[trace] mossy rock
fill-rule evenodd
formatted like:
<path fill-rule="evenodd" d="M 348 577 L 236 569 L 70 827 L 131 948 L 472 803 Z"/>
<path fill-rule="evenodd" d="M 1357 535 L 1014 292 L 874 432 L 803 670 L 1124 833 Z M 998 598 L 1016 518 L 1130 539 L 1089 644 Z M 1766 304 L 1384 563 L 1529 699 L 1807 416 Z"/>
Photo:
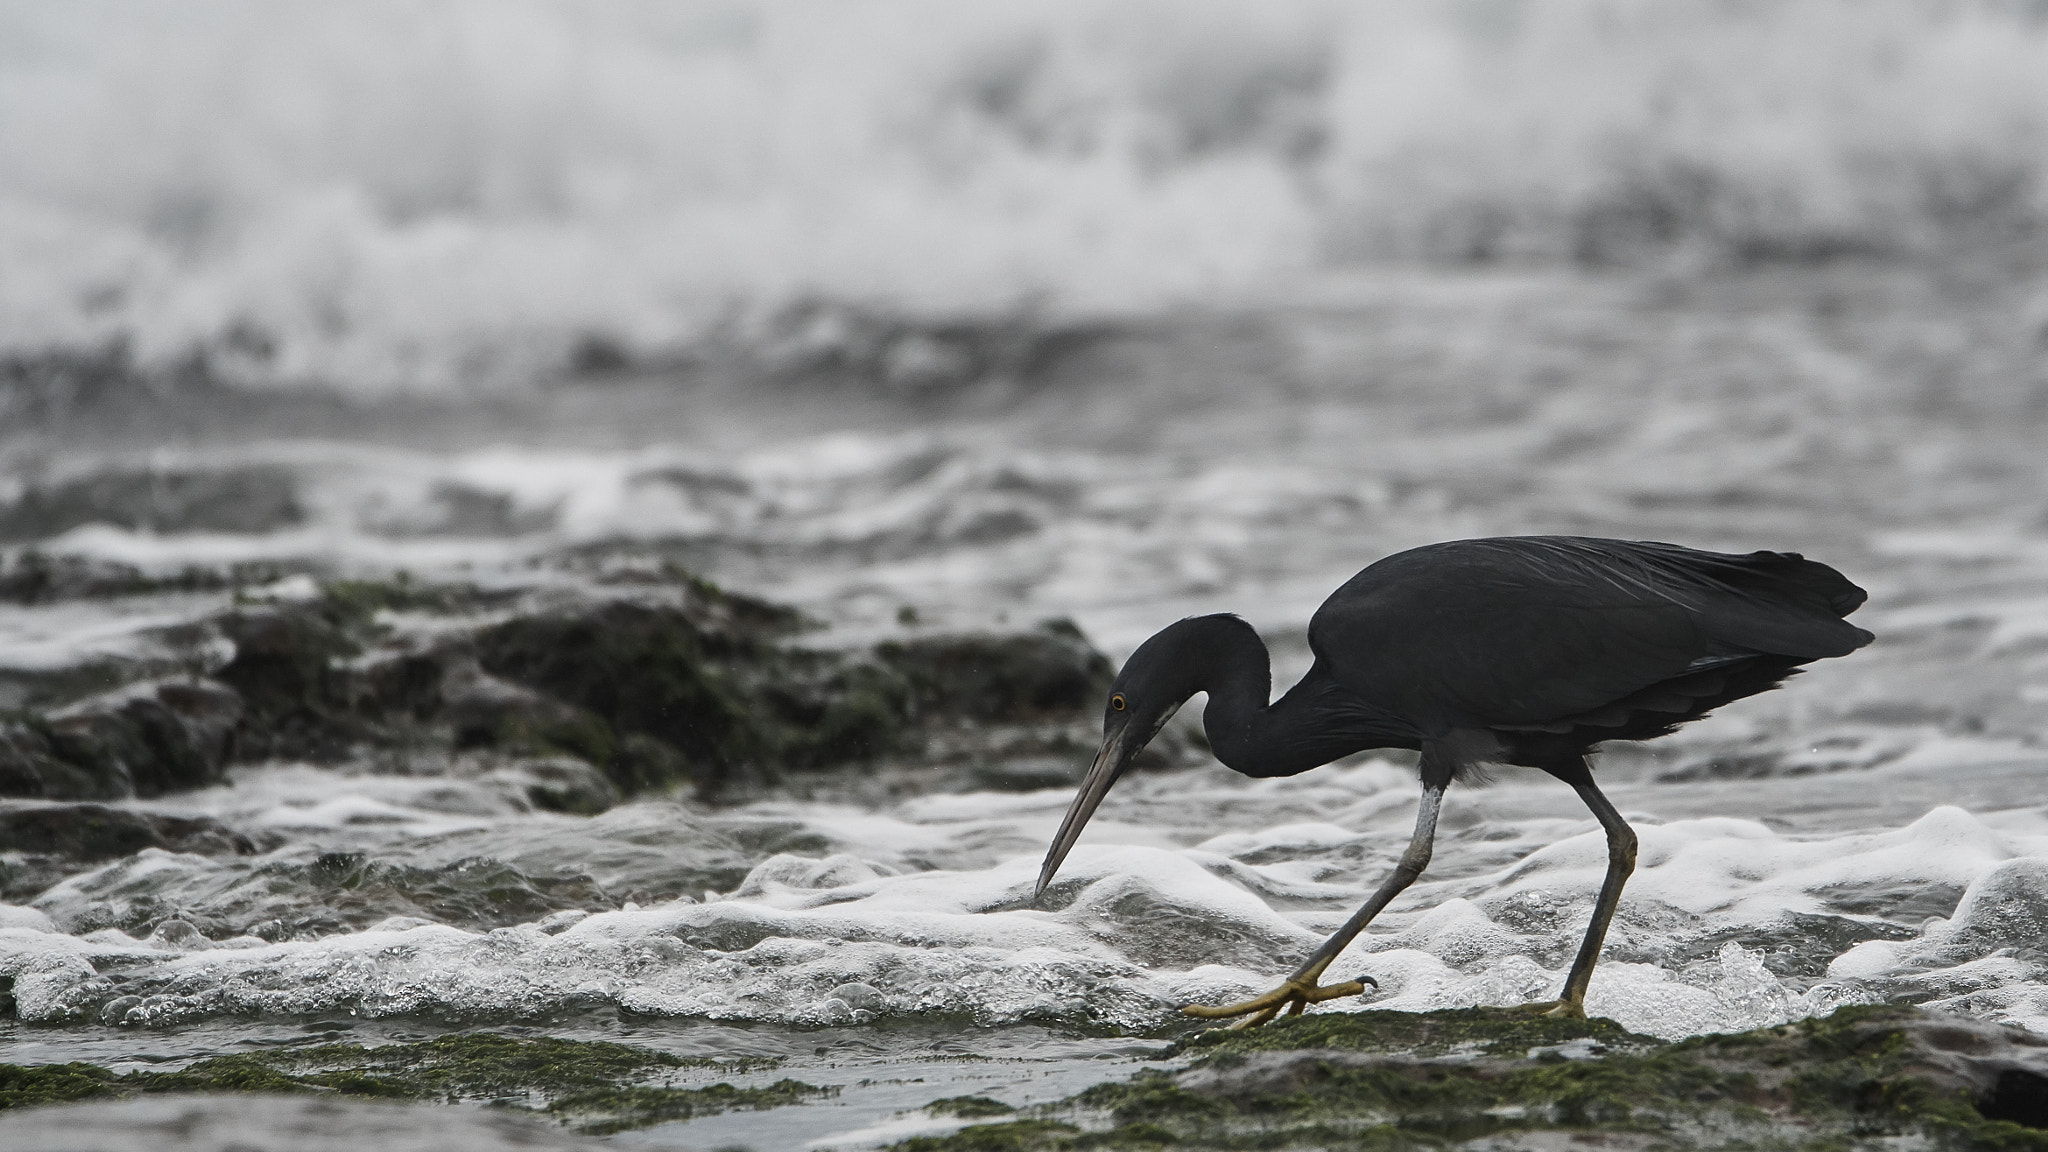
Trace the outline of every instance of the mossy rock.
<path fill-rule="evenodd" d="M 1829 1017 L 1775 1028 L 1668 1043 L 1626 1032 L 1608 1020 L 1565 1021 L 1500 1009 L 1312 1016 L 1259 1030 L 1198 1036 L 1181 1050 L 1192 1059 L 1176 1071 L 1151 1070 L 1124 1082 L 1099 1085 L 1057 1104 L 1027 1109 L 1010 1122 L 981 1124 L 892 1146 L 904 1152 L 1118 1148 L 1261 1149 L 1551 1148 L 1582 1143 L 1631 1148 L 1948 1148 L 2048 1151 L 2048 1039 L 2008 1027 L 1891 1006 L 1845 1009 Z"/>
<path fill-rule="evenodd" d="M 153 796 L 217 783 L 235 750 L 243 709 L 240 694 L 217 682 L 193 678 L 137 683 L 45 714 L 19 713 L 0 716 L 0 795 L 56 800 L 87 800 Z"/>
<path fill-rule="evenodd" d="M 90 800 L 150 796 L 214 783 L 230 760 L 294 759 L 325 763 L 478 751 L 526 761 L 572 756 L 604 772 L 611 788 L 534 791 L 536 805 L 587 814 L 621 796 L 694 788 L 703 798 L 737 797 L 843 769 L 889 769 L 887 788 L 1045 786 L 1050 765 L 1080 764 L 1087 754 L 1073 733 L 1099 708 L 1113 669 L 1071 623 L 1054 621 L 1026 633 L 937 635 L 870 646 L 806 646 L 798 641 L 808 622 L 793 609 L 730 592 L 670 566 L 649 589 L 594 593 L 586 599 L 468 626 L 467 614 L 516 602 L 525 592 L 410 580 L 341 580 L 245 599 L 191 631 L 229 641 L 234 654 L 217 668 L 198 658 L 181 679 L 131 684 L 58 709 L 0 716 L 0 796 Z M 443 616 L 431 629 L 409 630 L 387 613 Z"/>
<path fill-rule="evenodd" d="M 0 801 L 0 842 L 10 850 L 27 854 L 52 855 L 87 863 L 130 855 L 149 847 L 208 855 L 249 855 L 257 850 L 252 840 L 209 817 L 172 816 L 94 803 L 32 804 Z"/>
<path fill-rule="evenodd" d="M 1027 633 L 951 635 L 880 644 L 876 653 L 882 662 L 902 672 L 913 686 L 922 713 L 982 721 L 1025 721 L 1100 709 L 1116 672 L 1109 659 L 1091 646 L 1073 622 L 1057 618 Z"/>
<path fill-rule="evenodd" d="M 767 1109 L 828 1095 L 836 1091 L 788 1079 L 756 1088 L 722 1084 L 685 1088 L 646 1085 L 646 1078 L 691 1067 L 740 1073 L 773 1061 L 711 1061 L 610 1042 L 519 1038 L 485 1032 L 450 1035 L 419 1043 L 369 1047 L 345 1044 L 213 1057 L 172 1072 L 135 1072 L 119 1075 L 91 1064 L 24 1066 L 0 1063 L 0 1108 L 147 1094 L 245 1092 L 277 1094 L 324 1093 L 363 1098 L 420 1101 L 490 1100 L 503 1106 L 541 1110 L 588 1133 L 607 1133 L 737 1109 Z"/>
<path fill-rule="evenodd" d="M 1352 1013 L 1326 1013 L 1287 1018 L 1259 1028 L 1242 1030 L 1214 1029 L 1193 1035 L 1180 1046 L 1213 1061 L 1259 1052 L 1325 1049 L 1427 1057 L 1461 1053 L 1500 1056 L 1520 1055 L 1532 1049 L 1584 1041 L 1612 1051 L 1632 1051 L 1663 1045 L 1658 1039 L 1629 1032 L 1614 1021 L 1602 1018 L 1571 1019 L 1495 1008 L 1467 1008 L 1418 1013 L 1370 1010 Z"/>
<path fill-rule="evenodd" d="M 806 772 L 917 754 L 930 725 L 1024 721 L 1080 716 L 1098 705 L 1111 679 L 1111 664 L 1068 624 L 1020 634 L 943 636 L 860 649 L 809 649 L 785 641 L 786 619 L 755 610 L 712 613 L 698 608 L 621 600 L 564 613 L 518 618 L 487 628 L 476 637 L 477 660 L 485 673 L 571 706 L 573 716 L 552 716 L 531 709 L 497 731 L 496 747 L 525 754 L 568 753 L 605 766 L 623 792 L 633 793 L 691 780 L 707 793 L 745 784 L 774 783 L 786 772 Z"/>
<path fill-rule="evenodd" d="M 171 573 L 152 573 L 135 566 L 96 557 L 72 555 L 52 555 L 33 548 L 24 548 L 11 558 L 0 558 L 0 602 L 34 605 L 81 599 L 104 599 L 127 596 L 231 590 L 267 584 L 283 578 L 285 571 L 273 564 L 259 562 L 218 567 L 188 566 Z"/>

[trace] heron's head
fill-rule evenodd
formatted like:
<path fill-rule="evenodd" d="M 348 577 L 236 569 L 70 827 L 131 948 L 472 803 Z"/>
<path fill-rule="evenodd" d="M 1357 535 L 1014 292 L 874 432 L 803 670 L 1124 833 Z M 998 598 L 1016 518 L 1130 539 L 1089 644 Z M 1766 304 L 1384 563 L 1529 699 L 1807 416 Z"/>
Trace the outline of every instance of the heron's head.
<path fill-rule="evenodd" d="M 1204 688 L 1216 631 L 1233 627 L 1251 635 L 1250 627 L 1232 615 L 1184 619 L 1153 636 L 1131 654 L 1114 681 L 1104 707 L 1103 739 L 1097 756 L 1087 772 L 1044 861 L 1035 896 L 1045 889 L 1111 786 L 1190 697 Z"/>

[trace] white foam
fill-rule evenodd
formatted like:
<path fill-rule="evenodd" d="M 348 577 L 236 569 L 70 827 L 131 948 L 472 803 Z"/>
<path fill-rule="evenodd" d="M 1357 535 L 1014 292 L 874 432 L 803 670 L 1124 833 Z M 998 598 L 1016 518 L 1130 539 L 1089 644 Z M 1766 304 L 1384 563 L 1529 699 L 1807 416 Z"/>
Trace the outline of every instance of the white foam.
<path fill-rule="evenodd" d="M 366 931 L 282 944 L 161 936 L 145 943 L 111 931 L 67 938 L 40 921 L 0 931 L 0 966 L 16 974 L 23 1020 L 91 1018 L 112 994 L 99 966 L 118 965 L 143 1001 L 123 1008 L 128 1023 L 164 1024 L 234 1013 L 518 1016 L 601 1002 L 650 1013 L 807 1025 L 856 1022 L 880 1015 L 963 1015 L 988 1023 L 1036 1019 L 1146 1027 L 1189 998 L 1213 1003 L 1262 991 L 1302 957 L 1378 876 L 1305 886 L 1299 859 L 1252 865 L 1213 850 L 1284 846 L 1313 860 L 1357 842 L 1341 825 L 1286 821 L 1190 847 L 1089 843 L 1077 848 L 1060 874 L 1071 901 L 1055 912 L 1030 908 L 1036 853 L 962 871 L 903 871 L 881 860 L 900 829 L 915 828 L 933 851 L 946 835 L 981 836 L 990 818 L 898 824 L 824 811 L 845 853 L 816 859 L 785 853 L 762 860 L 734 893 L 709 903 L 674 901 L 481 933 L 394 917 Z M 1732 933 L 1708 959 L 1664 965 L 1610 958 L 1595 975 L 1588 1008 L 1642 1032 L 1670 1036 L 1775 1023 L 1912 985 L 1957 1008 L 2025 1023 L 2040 1018 L 2036 966 L 2000 952 L 2044 916 L 2035 893 L 2048 840 L 1993 831 L 1968 813 L 1945 807 L 1901 828 L 1813 840 L 1786 837 L 1754 822 L 1721 818 L 1641 825 L 1644 853 L 1611 939 L 1626 948 Z M 1381 989 L 1369 1000 L 1326 1006 L 1420 1009 L 1554 997 L 1604 866 L 1604 841 L 1591 831 L 1543 848 L 1504 870 L 1434 880 L 1405 897 L 1329 973 L 1334 980 L 1373 975 Z M 1916 939 L 1869 941 L 1820 958 L 1826 982 L 1781 980 L 1738 942 L 1745 932 L 1770 933 L 1788 911 L 1827 914 L 1831 897 L 1967 884 L 1955 916 L 1930 922 Z M 72 888 L 100 890 L 116 872 L 139 885 L 150 871 L 221 869 L 222 884 L 241 883 L 234 866 L 150 850 Z M 653 834 L 684 815 L 671 807 L 634 805 L 603 818 L 628 837 Z M 1278 911 L 1276 893 L 1318 910 Z M 860 984 L 859 1007 L 832 990 Z M 1382 829 L 1399 828 L 1403 813 L 1387 812 Z"/>
<path fill-rule="evenodd" d="M 1674 5 L 1625 15 L 1568 3 L 1519 11 L 1296 2 L 1163 7 L 1074 2 L 1011 9 L 900 0 L 850 5 L 741 0 L 711 8 L 474 0 L 432 7 L 274 7 L 213 0 L 167 15 L 148 6 L 12 5 L 0 86 L 0 347 L 12 350 L 128 338 L 146 359 L 162 363 L 207 346 L 214 371 L 260 384 L 335 384 L 358 392 L 503 384 L 564 364 L 587 333 L 657 355 L 794 301 L 833 296 L 923 313 L 1118 313 L 1262 288 L 1317 262 L 1410 256 L 1558 258 L 1611 227 L 1626 248 L 1631 195 L 1670 207 L 1691 187 L 1717 190 L 1684 226 L 1694 244 L 1933 243 L 1942 227 L 1923 175 L 2027 184 L 2048 69 L 2048 41 L 2020 7 L 1812 4 L 1792 8 Z"/>

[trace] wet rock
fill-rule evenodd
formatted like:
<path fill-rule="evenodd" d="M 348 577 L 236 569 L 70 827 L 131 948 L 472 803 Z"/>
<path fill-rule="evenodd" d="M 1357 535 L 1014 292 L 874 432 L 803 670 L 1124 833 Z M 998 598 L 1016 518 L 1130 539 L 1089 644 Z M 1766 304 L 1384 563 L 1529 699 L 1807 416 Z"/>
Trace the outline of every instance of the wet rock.
<path fill-rule="evenodd" d="M 737 1109 L 760 1111 L 837 1093 L 790 1079 L 759 1086 L 656 1087 L 644 1083 L 685 1067 L 743 1073 L 775 1060 L 691 1058 L 613 1042 L 516 1037 L 481 1032 L 446 1035 L 417 1044 L 341 1044 L 210 1057 L 176 1070 L 117 1073 L 89 1063 L 31 1066 L 0 1064 L 0 1109 L 126 1097 L 120 1104 L 80 1104 L 0 1115 L 0 1147 L 11 1149 L 205 1149 L 292 1148 L 469 1149 L 589 1147 L 562 1134 L 567 1124 L 584 1133 L 612 1133 Z M 150 999 L 127 994 L 101 1007 L 103 1022 L 133 1026 L 148 1022 Z M 434 1102 L 491 1101 L 499 1108 L 399 1108 L 389 1104 L 355 1105 L 350 1097 Z M 542 1129 L 516 1117 L 515 1109 L 545 1110 L 553 1126 Z M 288 1107 L 290 1094 L 311 1099 L 312 1108 Z M 154 1105 L 174 1102 L 181 1106 L 169 1114 Z M 52 1118 L 60 1123 L 44 1128 L 35 1121 Z"/>
<path fill-rule="evenodd" d="M 151 573 L 132 565 L 89 556 L 53 555 L 26 547 L 10 558 L 0 558 L 0 602 L 34 605 L 69 600 L 166 593 L 219 591 L 267 583 L 279 579 L 282 573 L 276 566 L 267 564 L 233 565 L 222 568 L 188 566 L 170 573 Z"/>
<path fill-rule="evenodd" d="M 216 783 L 235 749 L 235 733 L 243 711 L 240 694 L 222 684 L 194 679 L 139 684 L 50 714 L 50 725 L 55 741 L 73 761 L 101 765 L 126 777 L 130 794 L 144 797 Z"/>
<path fill-rule="evenodd" d="M 90 767 L 72 763 L 59 752 L 47 722 L 41 717 L 24 714 L 0 720 L 0 795 L 22 797 L 70 797 L 117 798 L 124 795 L 124 782 L 105 778 Z"/>
<path fill-rule="evenodd" d="M 739 799 L 772 788 L 863 775 L 886 792 L 969 787 L 1035 788 L 1064 783 L 1092 745 L 1091 719 L 1110 680 L 1110 663 L 1069 623 L 1053 622 L 1027 633 L 942 635 L 871 646 L 813 647 L 798 642 L 805 621 L 791 609 L 735 594 L 668 567 L 641 584 L 576 598 L 553 592 L 542 608 L 470 622 L 472 612 L 523 595 L 410 582 L 286 580 L 191 628 L 199 646 L 218 650 L 210 678 L 142 682 L 43 713 L 0 714 L 0 795 L 74 800 L 147 796 L 214 783 L 229 760 L 296 759 L 324 763 L 484 753 L 531 763 L 526 781 L 505 780 L 535 806 L 582 813 L 601 811 L 620 797 L 692 787 L 703 797 Z M 595 767 L 602 780 L 565 767 L 565 756 Z"/>
<path fill-rule="evenodd" d="M 234 645 L 235 655 L 215 676 L 242 694 L 250 722 L 242 732 L 244 752 L 253 758 L 298 756 L 315 760 L 342 757 L 362 733 L 348 706 L 346 682 L 334 662 L 340 657 L 356 655 L 361 649 L 331 606 L 323 602 L 247 608 L 228 613 L 217 621 L 221 633 Z"/>
<path fill-rule="evenodd" d="M 921 712 L 982 721 L 1025 721 L 1100 709 L 1115 672 L 1108 658 L 1093 648 L 1071 620 L 1050 620 L 1028 633 L 955 635 L 886 643 L 877 648 L 879 658 L 911 680 Z"/>
<path fill-rule="evenodd" d="M 152 847 L 169 851 L 205 855 L 249 855 L 258 849 L 249 838 L 208 817 L 173 816 L 94 803 L 54 803 L 27 801 L 0 801 L 0 850 L 57 857 L 85 862 L 118 858 Z"/>
<path fill-rule="evenodd" d="M 581 717 L 550 712 L 533 701 L 497 689 L 478 693 L 471 711 L 507 713 L 515 719 L 471 726 L 511 733 L 496 745 L 569 752 L 604 764 L 618 787 L 630 793 L 689 780 L 711 793 L 781 781 L 784 771 L 805 772 L 896 757 L 987 766 L 993 744 L 1015 741 L 1015 730 L 988 727 L 1070 719 L 1098 707 L 1111 677 L 1110 663 L 1069 624 L 1055 623 L 1026 634 L 945 636 L 884 644 L 870 650 L 814 650 L 783 641 L 784 620 L 715 619 L 693 609 L 620 600 L 572 613 L 516 619 L 479 633 L 475 647 L 483 673 L 580 709 Z M 1064 735 L 1053 748 L 1012 749 L 1002 760 L 1078 754 Z M 1039 763 L 1020 787 L 1042 786 L 1050 767 Z"/>
<path fill-rule="evenodd" d="M 357 1152 L 368 1147 L 384 1152 L 540 1152 L 603 1149 L 610 1145 L 573 1135 L 552 1122 L 501 1111 L 462 1110 L 314 1096 L 253 1096 L 243 1092 L 80 1104 L 0 1115 L 0 1144 L 15 1152 L 71 1152 L 88 1147 L 96 1152 L 219 1152 L 290 1148 L 300 1152 Z M 98 1081 L 80 1073 L 80 1085 L 89 1088 Z"/>
<path fill-rule="evenodd" d="M 303 518 L 290 473 L 277 467 L 250 467 L 218 470 L 112 471 L 63 482 L 30 487 L 11 503 L 0 507 L 0 543 L 45 539 L 90 523 L 158 533 L 205 532 L 261 533 L 298 524 Z"/>
<path fill-rule="evenodd" d="M 215 783 L 235 749 L 234 736 L 243 711 L 239 695 L 227 686 L 207 681 L 182 679 L 140 683 L 88 699 L 40 717 L 20 716 L 0 723 L 0 795 L 64 799 L 145 797 Z"/>
<path fill-rule="evenodd" d="M 1152 1071 L 1019 1113 L 1019 1119 L 896 1144 L 900 1152 L 1070 1148 L 1086 1123 L 1092 1146 L 1305 1149 L 1333 1147 L 1393 1148 L 1446 1145 L 1531 1149 L 1586 1145 L 1634 1149 L 1725 1146 L 2039 1148 L 2048 1142 L 2048 1039 L 2010 1027 L 1886 1006 L 1843 1009 L 1830 1017 L 1738 1034 L 1705 1036 L 1670 1044 L 1628 1033 L 1608 1020 L 1561 1020 L 1510 1009 L 1315 1014 L 1250 1031 L 1201 1033 L 1184 1045 L 1194 1059 L 1176 1071 Z"/>

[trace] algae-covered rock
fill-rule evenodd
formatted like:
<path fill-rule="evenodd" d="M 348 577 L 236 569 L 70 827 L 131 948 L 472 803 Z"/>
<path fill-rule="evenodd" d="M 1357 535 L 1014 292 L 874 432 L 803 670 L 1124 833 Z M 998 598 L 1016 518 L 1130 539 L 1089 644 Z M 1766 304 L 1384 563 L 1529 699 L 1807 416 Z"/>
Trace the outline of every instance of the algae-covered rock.
<path fill-rule="evenodd" d="M 1199 1149 L 1376 1149 L 1443 1147 L 1552 1149 L 1583 1144 L 1627 1148 L 1933 1148 L 2048 1149 L 2048 1040 L 2014 1028 L 1886 1006 L 1843 1009 L 1831 1017 L 1750 1032 L 1667 1043 L 1627 1033 L 1609 1020 L 1554 1020 L 1508 1009 L 1330 1014 L 1282 1021 L 1257 1031 L 1203 1033 L 1186 1044 L 1184 1065 L 1091 1088 L 1061 1103 L 1024 1110 L 1016 1119 L 898 1143 L 901 1152 L 1110 1148 Z"/>
<path fill-rule="evenodd" d="M 613 1146 L 580 1136 L 546 1119 L 497 1109 L 461 1109 L 338 1097 L 332 1094 L 277 1096 L 236 1093 L 188 1095 L 107 1101 L 0 1114 L 0 1146 L 13 1152 L 220 1152 L 261 1149 L 300 1152 L 595 1152 Z"/>
<path fill-rule="evenodd" d="M 198 678 L 142 682 L 77 702 L 44 715 L 20 714 L 0 721 L 0 795 L 54 799 L 113 799 L 134 796 L 147 797 L 216 783 L 232 754 L 243 710 L 240 695 L 224 685 Z"/>
<path fill-rule="evenodd" d="M 1111 666 L 1069 622 L 1021 632 L 935 635 L 871 645 L 805 644 L 806 621 L 795 610 L 731 592 L 671 568 L 646 580 L 563 589 L 483 591 L 463 584 L 297 578 L 239 597 L 229 609 L 188 627 L 192 649 L 212 654 L 180 678 L 140 681 L 48 711 L 0 714 L 0 795 L 69 800 L 144 797 L 216 783 L 228 762 L 291 759 L 330 764 L 389 761 L 415 772 L 420 759 L 476 753 L 542 766 L 522 794 L 534 806 L 588 814 L 630 795 L 692 787 L 703 798 L 736 797 L 852 768 L 887 792 L 960 787 L 1034 788 L 1063 783 L 1085 759 Z M 590 765 L 601 781 L 558 770 L 563 757 Z"/>
<path fill-rule="evenodd" d="M 31 547 L 0 559 L 0 602 L 34 605 L 63 601 L 167 593 L 211 592 L 271 583 L 284 575 L 276 565 L 263 563 L 237 564 L 223 568 L 187 566 L 172 572 L 149 572 L 137 566 L 92 556 L 50 554 Z"/>
<path fill-rule="evenodd" d="M 682 1087 L 660 1082 L 685 1069 L 725 1074 L 747 1072 L 765 1062 L 757 1060 L 722 1061 L 685 1057 L 625 1044 L 545 1038 L 524 1039 L 484 1032 L 454 1034 L 423 1042 L 372 1047 L 338 1044 L 212 1057 L 171 1072 L 141 1071 L 119 1074 L 88 1063 L 30 1066 L 0 1064 L 0 1110 L 33 1105 L 169 1094 L 257 1093 L 444 1102 L 483 1100 L 511 1110 L 542 1112 L 585 1133 L 608 1133 L 738 1109 L 768 1109 L 828 1095 L 836 1092 L 787 1078 L 754 1088 L 721 1083 Z M 0 1120 L 0 1133 L 29 1131 L 29 1126 Z"/>
<path fill-rule="evenodd" d="M 121 782 L 101 776 L 89 765 L 73 764 L 60 753 L 45 718 L 29 713 L 0 716 L 0 796 L 66 798 L 115 798 L 122 795 Z"/>
<path fill-rule="evenodd" d="M 252 840 L 209 817 L 166 815 L 94 803 L 0 801 L 0 901 L 14 902 L 31 898 L 66 876 L 85 870 L 98 862 L 130 855 L 148 848 L 203 855 L 249 855 L 258 849 Z"/>
<path fill-rule="evenodd" d="M 974 634 L 885 643 L 871 649 L 813 649 L 789 643 L 784 617 L 708 614 L 689 605 L 660 605 L 621 600 L 572 611 L 522 617 L 486 629 L 475 638 L 480 670 L 497 681 L 525 688 L 575 709 L 564 714 L 528 704 L 487 725 L 498 747 L 577 754 L 605 764 L 622 790 L 637 791 L 689 779 L 706 791 L 779 780 L 786 774 L 891 758 L 948 759 L 949 742 L 932 740 L 934 729 L 957 725 L 1073 719 L 1097 705 L 1111 678 L 1110 663 L 1069 624 L 1011 635 Z"/>
<path fill-rule="evenodd" d="M 1114 677 L 1114 667 L 1069 620 L 1053 620 L 1028 633 L 943 636 L 882 644 L 877 651 L 883 662 L 900 671 L 913 686 L 921 708 L 945 715 L 982 721 L 1030 720 L 1100 708 Z"/>

